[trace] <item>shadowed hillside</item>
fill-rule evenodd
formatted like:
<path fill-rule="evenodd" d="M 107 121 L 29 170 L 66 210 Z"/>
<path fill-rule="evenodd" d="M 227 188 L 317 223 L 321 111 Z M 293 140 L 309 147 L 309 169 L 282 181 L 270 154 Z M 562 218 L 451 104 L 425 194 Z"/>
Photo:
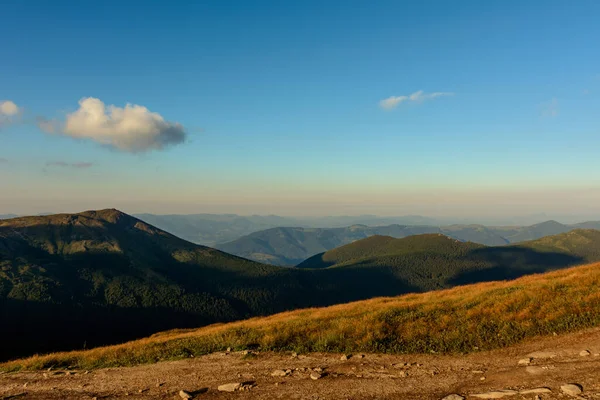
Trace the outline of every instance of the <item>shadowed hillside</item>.
<path fill-rule="evenodd" d="M 539 275 L 524 277 L 515 281 L 482 283 L 429 293 L 408 295 L 392 298 L 381 298 L 318 309 L 299 310 L 267 317 L 191 330 L 178 330 L 154 335 L 148 338 L 121 345 L 91 350 L 34 357 L 0 365 L 0 369 L 10 371 L 23 369 L 68 368 L 82 369 L 123 366 L 186 358 L 223 350 L 230 347 L 236 350 L 246 349 L 311 352 L 424 353 L 460 353 L 485 350 L 509 346 L 529 338 L 575 331 L 600 325 L 600 298 L 596 292 L 600 282 L 600 264 L 592 264 Z"/>
<path fill-rule="evenodd" d="M 462 284 L 485 280 L 512 278 L 531 272 L 541 272 L 579 263 L 600 260 L 600 231 L 578 229 L 569 232 L 536 240 L 522 243 L 518 245 L 490 247 L 468 242 L 461 242 L 441 234 L 418 235 L 399 239 L 383 236 L 374 236 L 319 254 L 300 263 L 297 267 L 313 269 L 385 266 L 394 269 L 403 269 L 407 265 L 419 264 L 428 266 L 419 270 L 424 271 L 436 271 L 435 263 L 441 263 L 437 270 L 448 269 L 455 277 L 450 280 L 454 284 Z M 456 272 L 464 269 L 473 274 L 479 274 L 476 280 L 457 278 Z"/>
<path fill-rule="evenodd" d="M 392 238 L 378 237 L 355 242 L 352 263 L 341 268 L 285 268 L 256 263 L 209 248 L 189 243 L 117 210 L 102 210 L 82 213 L 20 218 L 0 221 L 0 313 L 3 321 L 10 321 L 0 332 L 0 340 L 11 345 L 2 349 L 0 358 L 5 359 L 21 355 L 64 349 L 75 349 L 119 342 L 170 328 L 196 327 L 212 323 L 236 320 L 306 307 L 323 306 L 379 296 L 392 296 L 449 287 L 455 284 L 518 276 L 563 267 L 597 257 L 595 252 L 581 253 L 581 247 L 569 248 L 561 239 L 520 253 L 509 247 L 493 248 L 462 242 L 438 234 L 414 236 L 404 239 L 404 247 L 398 247 Z M 382 262 L 373 260 L 382 252 L 387 256 Z M 595 238 L 590 238 L 584 248 L 591 247 Z M 60 325 L 60 329 L 39 328 Z"/>

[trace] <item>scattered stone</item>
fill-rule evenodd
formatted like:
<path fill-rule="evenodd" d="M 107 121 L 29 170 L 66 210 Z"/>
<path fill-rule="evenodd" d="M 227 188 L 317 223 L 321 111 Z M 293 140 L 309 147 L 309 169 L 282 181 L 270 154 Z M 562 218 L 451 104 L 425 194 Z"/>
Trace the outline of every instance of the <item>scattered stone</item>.
<path fill-rule="evenodd" d="M 519 393 L 520 394 L 530 394 L 547 393 L 551 393 L 551 389 L 546 387 L 541 387 L 537 388 L 521 390 Z"/>
<path fill-rule="evenodd" d="M 589 356 L 591 355 L 590 351 L 586 350 L 584 350 L 580 352 L 579 355 L 582 356 Z"/>
<path fill-rule="evenodd" d="M 317 380 L 322 378 L 322 374 L 321 374 L 317 372 L 314 372 L 310 374 L 310 378 L 313 380 Z"/>
<path fill-rule="evenodd" d="M 527 355 L 527 357 L 529 357 L 535 359 L 543 359 L 552 358 L 556 357 L 556 353 L 551 352 L 539 351 L 538 352 L 534 352 Z"/>
<path fill-rule="evenodd" d="M 227 392 L 234 392 L 241 389 L 242 387 L 242 383 L 227 383 L 229 384 L 225 384 L 218 386 L 218 391 Z"/>
<path fill-rule="evenodd" d="M 471 395 L 471 396 L 484 399 L 497 399 L 509 396 L 511 396 L 519 394 L 520 393 L 514 390 L 499 390 L 497 391 L 492 391 L 484 393 L 476 394 Z"/>
<path fill-rule="evenodd" d="M 362 359 L 363 358 L 366 356 L 364 354 L 360 354 L 359 356 L 358 354 L 358 358 Z"/>
<path fill-rule="evenodd" d="M 484 371 L 480 370 L 473 370 L 472 373 L 475 374 L 484 374 Z"/>
<path fill-rule="evenodd" d="M 486 377 L 481 377 L 480 380 L 482 381 L 486 380 Z"/>
<path fill-rule="evenodd" d="M 288 373 L 286 371 L 282 370 L 274 370 L 271 374 L 271 376 L 276 377 L 284 377 L 288 375 Z"/>
<path fill-rule="evenodd" d="M 458 394 L 451 394 L 442 398 L 441 400 L 464 400 L 465 398 L 465 397 Z"/>
<path fill-rule="evenodd" d="M 227 351 L 228 353 L 232 351 L 231 347 L 229 347 L 226 349 L 226 353 Z"/>
<path fill-rule="evenodd" d="M 182 390 L 179 391 L 179 396 L 183 399 L 191 399 L 194 397 L 189 392 Z"/>
<path fill-rule="evenodd" d="M 320 373 L 324 370 L 322 368 L 318 367 L 317 367 L 312 370 L 315 372 Z"/>
<path fill-rule="evenodd" d="M 580 395 L 583 391 L 583 389 L 581 385 L 577 384 L 565 384 L 560 387 L 562 392 L 568 395 L 575 396 Z"/>
<path fill-rule="evenodd" d="M 340 360 L 344 361 L 349 359 L 353 356 L 349 354 L 345 354 L 341 356 L 340 359 Z"/>
<path fill-rule="evenodd" d="M 532 359 L 533 358 L 527 357 L 529 358 L 524 358 L 519 360 L 518 363 L 520 365 L 527 365 L 531 363 Z"/>
<path fill-rule="evenodd" d="M 293 358 L 297 358 L 298 356 L 297 352 L 292 352 L 291 357 Z"/>

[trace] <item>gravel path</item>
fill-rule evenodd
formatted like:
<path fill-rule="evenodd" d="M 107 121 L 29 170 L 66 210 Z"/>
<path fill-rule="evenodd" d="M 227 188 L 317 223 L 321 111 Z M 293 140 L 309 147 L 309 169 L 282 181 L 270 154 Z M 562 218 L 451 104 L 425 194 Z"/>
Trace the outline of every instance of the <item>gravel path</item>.
<path fill-rule="evenodd" d="M 576 334 L 557 336 L 529 342 L 511 348 L 462 356 L 418 355 L 403 356 L 374 354 L 354 355 L 343 361 L 341 354 L 301 354 L 294 358 L 291 354 L 264 353 L 245 355 L 241 352 L 217 353 L 201 357 L 129 368 L 115 368 L 90 371 L 52 371 L 0 374 L 0 399 L 182 399 L 185 391 L 197 399 L 353 399 L 405 399 L 410 400 L 441 399 L 450 394 L 460 395 L 448 399 L 472 398 L 543 399 L 600 399 L 600 328 Z M 229 383 L 242 383 L 241 389 L 234 392 L 220 392 L 217 387 Z M 582 387 L 582 393 L 575 393 L 578 387 Z M 568 384 L 577 384 L 570 387 L 560 388 Z"/>

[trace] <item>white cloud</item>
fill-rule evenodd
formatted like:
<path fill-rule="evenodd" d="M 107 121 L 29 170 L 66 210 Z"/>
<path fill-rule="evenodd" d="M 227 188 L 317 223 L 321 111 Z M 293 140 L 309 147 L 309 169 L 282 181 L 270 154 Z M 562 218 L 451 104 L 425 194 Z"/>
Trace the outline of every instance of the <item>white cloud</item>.
<path fill-rule="evenodd" d="M 1 127 L 10 123 L 14 121 L 12 120 L 19 115 L 22 110 L 12 101 L 8 100 L 0 100 L 0 127 Z"/>
<path fill-rule="evenodd" d="M 112 105 L 106 106 L 100 99 L 89 97 L 80 100 L 78 109 L 72 113 L 68 114 L 64 125 L 52 120 L 38 118 L 38 125 L 42 130 L 52 133 L 56 132 L 76 138 L 87 139 L 127 152 L 142 152 L 154 150 L 160 150 L 170 145 L 174 145 L 185 141 L 186 132 L 182 124 L 166 121 L 160 114 L 150 111 L 144 106 L 128 104 L 123 108 Z"/>
<path fill-rule="evenodd" d="M 556 98 L 552 98 L 549 102 L 542 104 L 541 109 L 541 115 L 544 117 L 553 118 L 559 115 L 559 104 L 557 99 Z"/>
<path fill-rule="evenodd" d="M 432 99 L 445 96 L 451 96 L 455 93 L 447 92 L 441 92 L 425 93 L 422 89 L 409 95 L 396 96 L 392 96 L 388 98 L 381 100 L 379 104 L 383 109 L 388 110 L 393 109 L 403 102 L 411 102 L 420 103 Z"/>
<path fill-rule="evenodd" d="M 13 102 L 9 100 L 4 100 L 6 101 L 0 101 L 0 114 L 4 116 L 13 116 L 19 113 L 20 110 L 18 106 Z"/>

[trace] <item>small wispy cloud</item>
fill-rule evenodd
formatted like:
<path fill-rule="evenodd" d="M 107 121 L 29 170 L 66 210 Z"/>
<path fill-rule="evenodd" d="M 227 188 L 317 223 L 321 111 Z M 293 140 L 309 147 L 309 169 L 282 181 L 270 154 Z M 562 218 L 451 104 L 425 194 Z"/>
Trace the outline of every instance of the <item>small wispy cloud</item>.
<path fill-rule="evenodd" d="M 36 124 L 38 128 L 47 133 L 56 133 L 60 132 L 61 128 L 61 123 L 58 121 L 53 119 L 49 119 L 45 117 L 41 116 L 37 116 L 39 117 L 36 117 Z"/>
<path fill-rule="evenodd" d="M 62 161 L 55 161 L 51 162 L 47 162 L 46 165 L 48 167 L 59 167 L 63 168 L 84 169 L 89 168 L 93 166 L 93 163 L 89 162 L 80 162 L 70 163 Z"/>
<path fill-rule="evenodd" d="M 1 157 L 0 158 L 0 164 L 5 164 L 9 162 L 9 160 L 5 158 Z"/>
<path fill-rule="evenodd" d="M 557 99 L 558 98 L 552 98 L 551 100 L 541 105 L 541 116 L 544 117 L 549 118 L 553 118 L 559 115 L 560 110 L 559 107 L 559 103 Z"/>
<path fill-rule="evenodd" d="M 409 95 L 393 96 L 384 99 L 379 102 L 380 107 L 386 110 L 391 110 L 395 108 L 402 103 L 406 102 L 421 103 L 425 101 L 441 97 L 455 95 L 451 92 L 441 92 L 425 93 L 422 89 Z"/>

